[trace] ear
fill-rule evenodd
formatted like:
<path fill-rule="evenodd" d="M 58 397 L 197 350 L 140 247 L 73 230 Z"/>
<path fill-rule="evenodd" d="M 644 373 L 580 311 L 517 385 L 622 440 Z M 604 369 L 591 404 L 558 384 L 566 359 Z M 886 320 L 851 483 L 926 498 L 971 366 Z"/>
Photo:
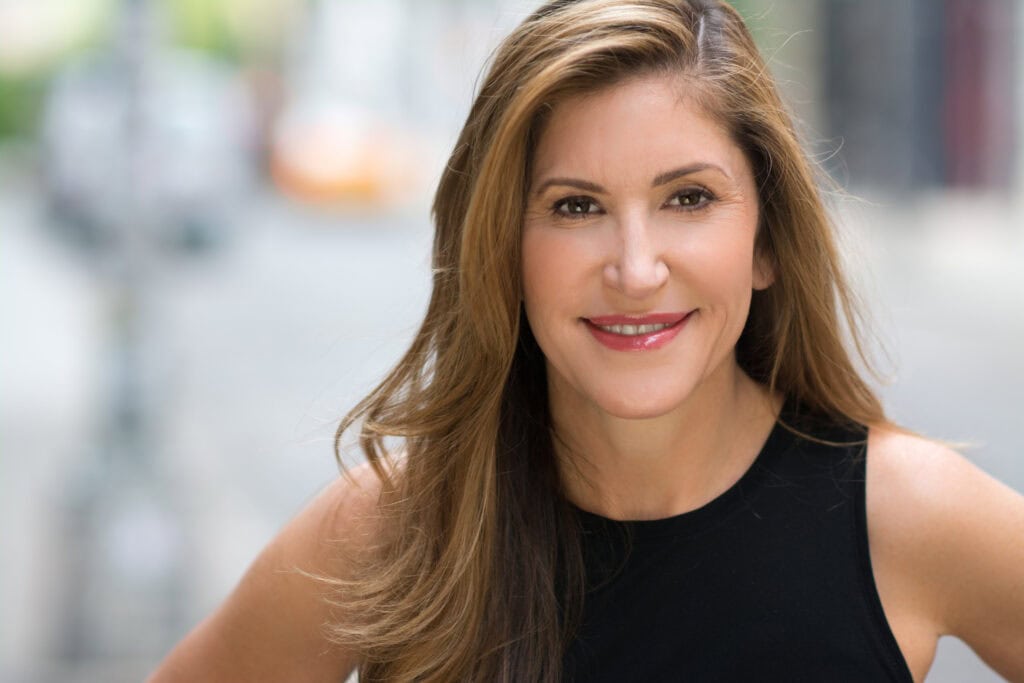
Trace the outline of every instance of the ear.
<path fill-rule="evenodd" d="M 754 290 L 763 290 L 768 288 L 774 283 L 776 271 L 774 260 L 770 255 L 760 250 L 754 254 L 752 280 Z"/>

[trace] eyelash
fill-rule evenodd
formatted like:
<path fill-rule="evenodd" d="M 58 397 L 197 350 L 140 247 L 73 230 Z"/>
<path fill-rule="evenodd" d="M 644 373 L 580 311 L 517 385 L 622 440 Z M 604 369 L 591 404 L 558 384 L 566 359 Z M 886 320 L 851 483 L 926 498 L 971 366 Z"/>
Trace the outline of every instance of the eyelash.
<path fill-rule="evenodd" d="M 700 187 L 683 189 L 671 195 L 666 205 L 677 211 L 689 213 L 705 210 L 716 198 L 706 188 Z M 558 218 L 572 221 L 583 220 L 602 213 L 602 211 L 585 211 L 581 213 L 570 213 L 565 211 L 566 206 L 571 203 L 584 204 L 589 204 L 590 208 L 599 207 L 596 201 L 587 196 L 575 195 L 557 200 L 551 207 L 551 212 Z M 694 205 L 670 204 L 683 197 L 696 197 L 698 203 Z"/>

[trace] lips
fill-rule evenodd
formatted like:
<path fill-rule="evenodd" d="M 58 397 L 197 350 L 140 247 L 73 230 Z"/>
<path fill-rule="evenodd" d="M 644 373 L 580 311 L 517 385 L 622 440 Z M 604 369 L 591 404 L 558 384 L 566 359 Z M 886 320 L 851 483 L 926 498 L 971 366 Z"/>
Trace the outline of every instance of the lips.
<path fill-rule="evenodd" d="M 647 351 L 659 349 L 673 339 L 681 330 L 694 311 L 689 312 L 655 313 L 640 316 L 618 315 L 598 316 L 582 319 L 588 330 L 598 342 L 610 349 L 620 351 Z"/>

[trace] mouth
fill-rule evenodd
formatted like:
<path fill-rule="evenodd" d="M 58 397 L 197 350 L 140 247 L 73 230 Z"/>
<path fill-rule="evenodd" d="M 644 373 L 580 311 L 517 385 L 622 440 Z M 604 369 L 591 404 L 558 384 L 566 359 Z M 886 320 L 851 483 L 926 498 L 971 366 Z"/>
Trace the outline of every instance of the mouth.
<path fill-rule="evenodd" d="M 581 319 L 596 340 L 612 350 L 623 351 L 648 351 L 660 348 L 673 339 L 683 327 L 685 323 L 695 311 L 688 312 L 660 313 L 637 316 L 613 315 Z"/>
<path fill-rule="evenodd" d="M 663 324 L 624 324 L 596 326 L 602 330 L 609 333 L 627 336 L 636 336 L 650 334 L 671 327 L 671 325 L 662 323 Z"/>

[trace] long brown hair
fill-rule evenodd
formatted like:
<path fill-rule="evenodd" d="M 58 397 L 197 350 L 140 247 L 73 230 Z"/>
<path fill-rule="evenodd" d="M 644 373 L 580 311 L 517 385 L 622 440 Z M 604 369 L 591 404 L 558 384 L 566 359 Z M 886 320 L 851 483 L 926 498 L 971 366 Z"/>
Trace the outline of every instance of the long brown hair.
<path fill-rule="evenodd" d="M 424 321 L 407 353 L 381 384 L 346 416 L 338 428 L 336 448 L 347 429 L 358 424 L 361 447 L 384 484 L 380 505 L 382 536 L 353 577 L 337 580 L 334 600 L 346 616 L 331 626 L 335 640 L 361 653 L 363 681 L 556 681 L 560 675 L 562 653 L 582 606 L 584 582 L 576 517 L 562 494 L 554 459 L 543 357 L 523 317 L 520 282 L 520 237 L 532 149 L 551 106 L 567 97 L 606 88 L 632 76 L 653 73 L 677 74 L 710 116 L 723 123 L 751 162 L 760 194 L 761 219 L 757 248 L 775 267 L 775 284 L 754 296 L 749 319 L 736 348 L 739 365 L 755 379 L 821 413 L 869 424 L 885 420 L 878 399 L 860 376 L 843 336 L 846 328 L 862 361 L 857 320 L 819 188 L 771 77 L 738 13 L 723 2 L 692 0 L 552 0 L 533 13 L 500 45 L 441 179 L 434 203 L 433 291 Z M 383 441 L 396 436 L 404 441 L 401 463 L 391 462 Z"/>

